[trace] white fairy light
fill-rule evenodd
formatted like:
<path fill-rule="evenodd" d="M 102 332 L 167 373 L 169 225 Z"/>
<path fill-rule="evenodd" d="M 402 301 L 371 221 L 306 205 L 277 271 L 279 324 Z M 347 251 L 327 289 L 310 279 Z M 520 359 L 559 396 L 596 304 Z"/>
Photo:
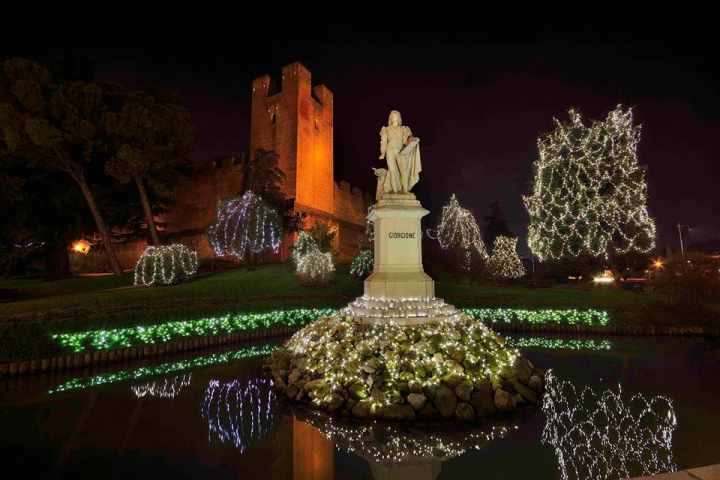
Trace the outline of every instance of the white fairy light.
<path fill-rule="evenodd" d="M 546 376 L 546 392 L 542 407 L 546 420 L 541 441 L 554 448 L 562 480 L 605 480 L 652 475 L 678 469 L 673 460 L 672 447 L 673 432 L 678 424 L 672 401 L 663 396 L 649 396 L 641 394 L 625 395 L 620 386 L 598 392 L 588 387 L 577 389 L 573 383 L 558 379 L 551 370 Z"/>
<path fill-rule="evenodd" d="M 304 370 L 309 377 L 321 379 L 326 388 L 312 398 L 313 405 L 322 407 L 331 403 L 333 394 L 341 394 L 347 385 L 356 384 L 358 397 L 371 400 L 371 408 L 375 409 L 391 405 L 398 396 L 401 383 L 413 381 L 424 387 L 439 386 L 444 376 L 452 374 L 472 383 L 497 381 L 502 371 L 512 366 L 520 355 L 517 349 L 507 346 L 504 339 L 483 324 L 466 315 L 455 315 L 410 327 L 391 321 L 366 324 L 350 316 L 338 315 L 317 320 L 294 334 L 285 346 L 292 354 L 306 356 Z M 374 388 L 370 369 L 382 368 L 384 383 L 381 389 Z M 371 367 L 368 363 L 370 357 L 377 359 L 377 367 Z M 464 367 L 459 365 L 453 356 L 463 359 Z"/>
<path fill-rule="evenodd" d="M 372 249 L 362 249 L 353 259 L 351 266 L 350 273 L 355 276 L 360 278 L 364 277 L 373 271 L 374 265 L 374 254 Z"/>
<path fill-rule="evenodd" d="M 655 225 L 647 210 L 647 188 L 644 169 L 638 165 L 637 148 L 640 138 L 640 127 L 633 124 L 632 109 L 625 110 L 620 105 L 602 121 L 595 121 L 589 126 L 584 124 L 580 113 L 574 109 L 569 110 L 570 121 L 564 124 L 555 118 L 555 130 L 538 140 L 539 157 L 534 164 L 534 183 L 532 195 L 523 198 L 530 217 L 528 243 L 534 255 L 542 261 L 584 255 L 607 259 L 611 254 L 646 253 L 655 248 Z"/>
<path fill-rule="evenodd" d="M 137 398 L 150 397 L 169 399 L 173 399 L 177 397 L 182 390 L 190 386 L 191 383 L 192 373 L 152 381 L 132 386 L 131 390 Z"/>
<path fill-rule="evenodd" d="M 180 244 L 173 244 L 168 246 L 148 246 L 137 261 L 134 272 L 134 284 L 139 286 L 170 285 L 191 277 L 197 273 L 198 267 L 198 260 L 197 253 Z"/>
<path fill-rule="evenodd" d="M 495 240 L 492 253 L 488 261 L 488 269 L 491 275 L 496 278 L 507 279 L 519 278 L 525 275 L 525 269 L 516 252 L 517 238 L 513 238 L 504 236 L 498 236 Z"/>
<path fill-rule="evenodd" d="M 314 283 L 323 283 L 329 280 L 331 274 L 335 271 L 335 267 L 332 254 L 331 252 L 322 252 L 316 240 L 307 232 L 301 231 L 292 249 L 292 257 L 296 267 L 296 272 L 300 275 L 303 280 Z"/>
<path fill-rule="evenodd" d="M 230 443 L 242 453 L 249 447 L 251 443 L 260 439 L 270 432 L 275 422 L 275 414 L 274 407 L 276 398 L 272 386 L 272 381 L 264 378 L 256 378 L 245 382 L 238 380 L 222 383 L 217 380 L 211 380 L 206 389 L 201 409 L 202 417 L 208 421 L 209 437 L 211 441 L 214 437 L 222 443 Z"/>
<path fill-rule="evenodd" d="M 218 203 L 217 220 L 207 229 L 208 240 L 217 256 L 231 255 L 243 261 L 249 253 L 259 254 L 267 250 L 278 251 L 281 241 L 281 224 L 280 217 L 276 209 L 270 206 L 259 196 L 250 191 L 246 191 L 241 197 L 228 199 Z"/>
<path fill-rule="evenodd" d="M 477 429 L 459 431 L 451 429 L 434 428 L 429 430 L 417 429 L 410 430 L 391 423 L 383 422 L 374 422 L 362 424 L 339 421 L 327 415 L 313 411 L 304 411 L 301 420 L 315 427 L 340 450 L 355 454 L 382 464 L 405 464 L 425 459 L 438 459 L 445 460 L 458 457 L 469 450 L 479 450 L 492 441 L 503 438 L 508 434 L 518 429 L 517 425 L 495 425 Z"/>
<path fill-rule="evenodd" d="M 475 250 L 482 260 L 486 260 L 488 256 L 481 235 L 480 229 L 472 212 L 460 206 L 455 194 L 452 194 L 448 204 L 443 207 L 440 222 L 435 229 L 428 229 L 427 233 L 430 238 L 437 239 L 442 249 L 461 248 L 465 254 L 465 261 L 464 266 L 465 270 L 470 270 L 472 254 Z"/>

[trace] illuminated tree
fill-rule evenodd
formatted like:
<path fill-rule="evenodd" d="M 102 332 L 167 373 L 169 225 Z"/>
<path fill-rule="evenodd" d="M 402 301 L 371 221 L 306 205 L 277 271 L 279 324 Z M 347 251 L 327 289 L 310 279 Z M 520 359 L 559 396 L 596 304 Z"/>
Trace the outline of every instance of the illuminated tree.
<path fill-rule="evenodd" d="M 277 210 L 251 191 L 247 191 L 240 197 L 231 198 L 220 202 L 217 211 L 217 220 L 208 228 L 207 237 L 217 256 L 233 256 L 242 261 L 248 262 L 254 256 L 270 250 L 275 252 L 279 249 L 281 238 L 281 221 Z"/>
<path fill-rule="evenodd" d="M 474 252 L 482 260 L 486 260 L 488 256 L 481 235 L 480 229 L 472 212 L 460 206 L 454 193 L 450 199 L 448 204 L 443 207 L 440 222 L 435 229 L 430 229 L 426 231 L 430 238 L 437 240 L 443 249 L 459 249 L 463 252 L 464 258 L 463 268 L 468 272 L 470 269 Z"/>
<path fill-rule="evenodd" d="M 512 279 L 519 278 L 525 275 L 525 269 L 516 251 L 517 238 L 513 238 L 504 236 L 497 236 L 494 244 L 492 253 L 488 261 L 488 269 L 490 274 L 494 277 L 500 279 Z"/>
<path fill-rule="evenodd" d="M 358 253 L 353 259 L 351 265 L 350 273 L 359 278 L 363 278 L 370 274 L 374 268 L 374 223 L 368 219 L 375 205 L 371 205 L 368 209 L 368 214 L 366 218 L 366 228 L 364 238 L 360 244 Z"/>
<path fill-rule="evenodd" d="M 555 130 L 538 140 L 539 157 L 534 164 L 534 183 L 532 195 L 523 197 L 530 216 L 528 242 L 532 251 L 541 261 L 572 258 L 583 256 L 604 259 L 630 253 L 646 253 L 655 247 L 655 225 L 647 210 L 647 188 L 644 169 L 638 165 L 637 148 L 640 137 L 640 127 L 633 124 L 632 110 L 619 106 L 602 121 L 595 121 L 586 126 L 579 111 L 569 109 L 569 122 L 555 121 Z"/>
<path fill-rule="evenodd" d="M 167 246 L 150 246 L 146 248 L 136 264 L 134 275 L 134 285 L 141 286 L 172 285 L 195 275 L 198 268 L 197 253 L 180 244 L 175 244 Z"/>
<path fill-rule="evenodd" d="M 323 284 L 327 282 L 335 269 L 332 253 L 322 248 L 329 249 L 329 244 L 324 245 L 323 236 L 324 227 L 317 227 L 310 231 L 301 231 L 292 249 L 292 259 L 295 264 L 297 273 L 303 282 L 309 284 Z"/>

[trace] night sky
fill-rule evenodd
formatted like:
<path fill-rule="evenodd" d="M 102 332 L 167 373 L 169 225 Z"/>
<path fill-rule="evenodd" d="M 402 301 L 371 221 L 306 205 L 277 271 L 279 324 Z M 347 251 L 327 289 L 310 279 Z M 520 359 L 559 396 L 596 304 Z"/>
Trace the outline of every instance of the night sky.
<path fill-rule="evenodd" d="M 720 81 L 714 42 L 709 32 L 673 36 L 666 30 L 605 33 L 589 28 L 560 33 L 550 28 L 513 35 L 492 33 L 398 33 L 362 32 L 343 25 L 324 30 L 320 38 L 269 39 L 257 36 L 239 37 L 219 48 L 57 49 L 46 53 L 51 57 L 70 55 L 87 61 L 98 79 L 117 81 L 133 87 L 158 87 L 175 89 L 184 97 L 199 130 L 199 141 L 192 157 L 197 161 L 248 149 L 249 135 L 250 83 L 254 77 L 267 73 L 279 77 L 282 66 L 299 60 L 312 72 L 314 84 L 325 83 L 335 95 L 335 177 L 372 191 L 375 186 L 370 166 L 378 167 L 378 133 L 391 109 L 401 110 L 404 121 L 421 140 L 424 173 L 416 190 L 424 205 L 436 214 L 452 192 L 482 220 L 491 201 L 499 200 L 512 230 L 520 236 L 523 251 L 528 219 L 520 195 L 530 192 L 531 165 L 537 154 L 536 137 L 553 128 L 552 117 L 566 118 L 566 109 L 575 105 L 587 117 L 602 118 L 619 103 L 634 107 L 637 122 L 643 126 L 639 157 L 648 172 L 650 211 L 658 223 L 659 244 L 677 248 L 676 222 L 693 225 L 690 242 L 703 242 L 720 237 Z"/>

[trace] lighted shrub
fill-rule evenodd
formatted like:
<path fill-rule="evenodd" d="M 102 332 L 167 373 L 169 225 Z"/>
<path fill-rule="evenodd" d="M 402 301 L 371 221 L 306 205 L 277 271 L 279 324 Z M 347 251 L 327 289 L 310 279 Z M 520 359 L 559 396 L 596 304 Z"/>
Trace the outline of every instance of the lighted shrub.
<path fill-rule="evenodd" d="M 150 246 L 146 248 L 136 264 L 134 276 L 134 284 L 143 286 L 164 285 L 171 285 L 192 277 L 197 273 L 198 265 L 197 253 L 180 244 L 175 244 L 167 246 Z"/>

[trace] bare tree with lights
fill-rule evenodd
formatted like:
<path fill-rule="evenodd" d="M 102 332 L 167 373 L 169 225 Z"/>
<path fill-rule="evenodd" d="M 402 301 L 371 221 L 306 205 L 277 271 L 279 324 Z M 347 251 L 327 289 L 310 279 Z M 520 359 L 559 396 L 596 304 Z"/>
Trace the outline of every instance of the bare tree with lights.
<path fill-rule="evenodd" d="M 602 121 L 584 122 L 579 110 L 568 110 L 569 121 L 563 123 L 555 118 L 555 130 L 538 139 L 539 158 L 534 162 L 534 182 L 532 194 L 523 198 L 530 217 L 528 242 L 533 254 L 541 260 L 573 259 L 584 256 L 605 261 L 620 255 L 650 252 L 655 246 L 655 225 L 647 210 L 647 188 L 644 169 L 638 164 L 637 147 L 640 137 L 640 126 L 634 125 L 632 111 L 619 105 Z"/>
<path fill-rule="evenodd" d="M 463 270 L 470 271 L 473 255 L 477 255 L 481 259 L 485 261 L 488 257 L 478 224 L 472 212 L 460 206 L 454 193 L 447 204 L 442 208 L 441 219 L 436 228 L 427 230 L 428 236 L 432 239 L 436 239 L 440 245 L 442 249 L 458 249 L 462 251 L 464 259 Z"/>

